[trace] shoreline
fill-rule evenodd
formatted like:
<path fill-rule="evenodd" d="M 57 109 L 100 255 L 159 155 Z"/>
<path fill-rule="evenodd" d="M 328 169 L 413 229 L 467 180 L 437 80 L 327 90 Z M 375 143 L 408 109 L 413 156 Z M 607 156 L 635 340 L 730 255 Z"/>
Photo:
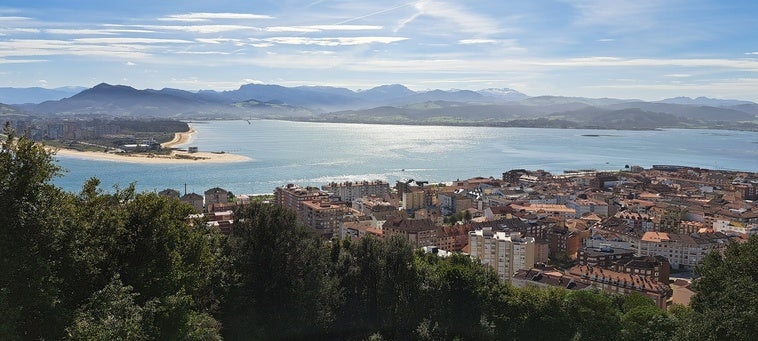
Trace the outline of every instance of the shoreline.
<path fill-rule="evenodd" d="M 168 155 L 146 154 L 122 154 L 87 151 L 79 151 L 70 149 L 52 148 L 48 148 L 58 157 L 66 157 L 89 160 L 106 161 L 147 164 L 187 164 L 210 163 L 229 163 L 250 161 L 254 160 L 246 156 L 226 153 L 196 152 L 192 154 L 180 151 L 173 151 Z"/>
<path fill-rule="evenodd" d="M 92 151 L 81 151 L 70 149 L 50 147 L 45 147 L 56 156 L 90 160 L 106 161 L 130 163 L 151 164 L 186 164 L 209 163 L 229 163 L 250 161 L 254 160 L 246 156 L 222 152 L 218 153 L 214 152 L 200 152 L 190 153 L 186 151 L 172 150 L 170 154 L 166 155 L 147 153 L 111 153 Z M 193 136 L 198 132 L 190 125 L 190 131 L 175 133 L 174 138 L 170 141 L 161 143 L 161 148 L 174 148 L 191 142 Z"/>
<path fill-rule="evenodd" d="M 179 132 L 175 133 L 174 138 L 170 141 L 161 143 L 161 148 L 170 148 L 178 146 L 189 143 L 193 136 L 198 132 L 189 124 L 189 131 L 185 132 Z"/>

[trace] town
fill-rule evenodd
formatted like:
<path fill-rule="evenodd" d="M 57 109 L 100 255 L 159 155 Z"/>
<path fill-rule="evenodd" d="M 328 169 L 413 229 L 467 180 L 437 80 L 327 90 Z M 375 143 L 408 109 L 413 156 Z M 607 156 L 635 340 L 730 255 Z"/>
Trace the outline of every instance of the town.
<path fill-rule="evenodd" d="M 393 186 L 381 180 L 324 184 L 321 188 L 288 184 L 274 189 L 273 202 L 295 212 L 299 222 L 324 238 L 361 238 L 369 235 L 379 239 L 402 236 L 421 248 L 443 256 L 453 252 L 465 253 L 494 269 L 502 279 L 515 285 L 558 286 L 575 290 L 592 287 L 613 293 L 639 292 L 651 298 L 662 308 L 671 303 L 687 304 L 692 292 L 688 290 L 686 280 L 669 280 L 672 273 L 690 276 L 695 265 L 712 251 L 723 251 L 729 243 L 745 241 L 750 235 L 758 234 L 758 207 L 754 202 L 757 198 L 758 174 L 656 164 L 650 169 L 634 166 L 613 172 L 589 170 L 570 171 L 557 175 L 538 170 L 515 169 L 503 173 L 501 178 L 475 178 L 434 185 L 418 180 L 399 181 Z M 233 232 L 235 206 L 249 204 L 254 198 L 247 195 L 234 195 L 216 186 L 202 195 L 167 189 L 158 194 L 177 198 L 193 206 L 198 213 L 192 218 L 206 218 L 208 225 L 218 227 L 225 235 Z"/>

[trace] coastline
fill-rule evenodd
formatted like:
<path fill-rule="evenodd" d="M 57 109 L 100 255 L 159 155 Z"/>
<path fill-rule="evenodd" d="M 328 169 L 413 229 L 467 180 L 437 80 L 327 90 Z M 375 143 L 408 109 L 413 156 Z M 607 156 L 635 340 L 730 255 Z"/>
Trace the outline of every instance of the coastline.
<path fill-rule="evenodd" d="M 175 133 L 174 138 L 170 141 L 161 143 L 161 148 L 170 148 L 178 146 L 189 143 L 191 139 L 197 132 L 190 124 L 189 126 L 190 130 L 186 132 L 181 132 Z"/>
<path fill-rule="evenodd" d="M 46 148 L 53 152 L 55 156 L 92 160 L 132 163 L 151 164 L 185 164 L 208 163 L 227 163 L 251 161 L 252 159 L 246 156 L 226 153 L 202 152 L 189 153 L 186 151 L 173 150 L 170 154 L 164 155 L 145 153 L 128 153 L 124 154 L 89 151 L 81 151 L 70 149 L 47 147 Z M 190 126 L 190 130 L 186 132 L 175 133 L 174 138 L 170 141 L 161 144 L 161 148 L 174 148 L 178 146 L 190 143 L 193 137 L 197 132 L 194 128 Z"/>

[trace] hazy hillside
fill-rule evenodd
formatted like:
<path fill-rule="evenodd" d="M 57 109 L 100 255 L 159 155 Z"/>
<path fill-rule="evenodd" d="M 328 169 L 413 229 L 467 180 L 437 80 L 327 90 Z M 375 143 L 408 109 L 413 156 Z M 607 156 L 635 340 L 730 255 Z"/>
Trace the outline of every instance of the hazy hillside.
<path fill-rule="evenodd" d="M 732 109 L 708 106 L 699 106 L 661 103 L 637 102 L 628 102 L 606 106 L 607 108 L 618 109 L 631 109 L 636 108 L 652 112 L 667 113 L 675 115 L 679 117 L 698 120 L 713 121 L 728 121 L 732 122 L 745 121 L 751 121 L 755 119 L 755 115 L 745 112 Z"/>
<path fill-rule="evenodd" d="M 710 106 L 725 107 L 746 104 L 750 104 L 753 102 L 739 100 L 725 99 L 717 99 L 705 97 L 689 98 L 691 97 L 677 97 L 673 98 L 670 98 L 655 102 L 657 103 L 676 104 L 692 105 L 701 106 Z"/>
<path fill-rule="evenodd" d="M 218 92 L 210 90 L 194 92 L 171 88 L 139 90 L 125 85 L 111 85 L 103 83 L 67 98 L 35 104 L 26 104 L 15 107 L 34 113 L 76 115 L 96 115 L 185 119 L 234 119 L 267 118 L 338 122 L 517 126 L 575 127 L 621 129 L 688 128 L 758 129 L 758 104 L 747 101 L 681 97 L 655 102 L 626 99 L 549 96 L 532 97 L 508 88 L 475 90 L 444 90 L 414 91 L 400 84 L 384 85 L 369 89 L 356 91 L 345 88 L 325 86 L 310 86 L 288 87 L 270 84 L 246 84 L 238 89 Z"/>
<path fill-rule="evenodd" d="M 89 89 L 85 90 L 71 97 L 56 101 L 47 101 L 27 108 L 33 111 L 50 114 L 108 114 L 120 116 L 160 116 L 171 117 L 189 111 L 201 111 L 206 104 L 195 99 L 189 99 L 169 94 L 145 90 L 138 90 L 128 86 L 118 85 L 111 85 L 103 83 Z"/>
<path fill-rule="evenodd" d="M 48 89 L 39 87 L 23 88 L 0 87 L 0 103 L 15 104 L 38 103 L 50 100 L 57 100 L 72 96 L 81 91 L 87 89 L 82 87 L 64 87 L 52 89 Z"/>

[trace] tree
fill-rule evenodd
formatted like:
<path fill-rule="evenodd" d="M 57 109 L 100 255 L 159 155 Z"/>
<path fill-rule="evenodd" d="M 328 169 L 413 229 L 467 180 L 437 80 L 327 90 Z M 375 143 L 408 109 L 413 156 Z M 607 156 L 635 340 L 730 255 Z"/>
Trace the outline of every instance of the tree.
<path fill-rule="evenodd" d="M 497 275 L 490 269 L 472 261 L 470 257 L 456 253 L 450 257 L 438 260 L 436 255 L 431 255 L 425 259 L 433 261 L 426 269 L 427 273 L 422 272 L 425 282 L 421 285 L 428 291 L 424 298 L 430 301 L 429 321 L 435 338 L 448 339 L 460 338 L 467 339 L 480 339 L 486 335 L 486 328 L 481 324 L 484 311 L 484 304 L 487 292 L 499 282 Z"/>
<path fill-rule="evenodd" d="M 521 288 L 515 288 L 506 283 L 501 283 L 490 290 L 490 296 L 485 304 L 486 310 L 486 319 L 493 329 L 494 338 L 498 340 L 563 340 L 570 339 L 575 333 L 575 328 L 570 322 L 570 315 L 562 307 L 567 295 L 567 290 L 560 288 L 548 288 L 542 289 L 532 286 Z"/>
<path fill-rule="evenodd" d="M 355 241 L 348 239 L 343 241 L 333 240 L 330 252 L 330 273 L 337 290 L 337 296 L 335 320 L 330 331 L 331 338 L 352 339 L 364 339 L 377 332 L 391 339 L 410 339 L 420 321 L 423 302 L 419 288 L 420 281 L 413 246 L 406 238 L 395 237 L 382 241 L 368 235 Z"/>
<path fill-rule="evenodd" d="M 621 319 L 623 327 L 621 333 L 625 340 L 671 340 L 677 327 L 675 319 L 674 321 L 665 310 L 658 308 L 653 300 L 640 293 L 633 292 L 624 296 L 621 311 L 622 314 Z"/>
<path fill-rule="evenodd" d="M 758 266 L 758 236 L 751 236 L 746 243 L 733 243 L 729 245 L 723 255 L 717 252 L 710 253 L 696 266 L 695 271 L 699 277 L 693 281 L 693 288 L 696 293 L 693 297 L 691 304 L 692 308 L 697 315 L 698 323 L 689 326 L 697 329 L 700 336 L 705 339 L 721 339 L 744 340 L 753 339 L 758 333 Z"/>
<path fill-rule="evenodd" d="M 222 312 L 224 338 L 241 339 L 303 338 L 324 333 L 331 318 L 327 272 L 327 249 L 322 246 L 322 242 L 296 221 L 294 213 L 277 205 L 254 203 L 236 212 L 234 233 L 230 236 L 226 254 L 230 260 L 231 288 Z"/>
<path fill-rule="evenodd" d="M 621 326 L 619 312 L 608 295 L 602 292 L 598 292 L 579 290 L 581 291 L 569 291 L 563 304 L 563 308 L 565 312 L 570 318 L 571 325 L 576 331 L 575 339 L 588 340 L 610 340 L 616 338 L 619 334 L 621 330 Z"/>
<path fill-rule="evenodd" d="M 63 339 L 67 330 L 81 338 L 107 336 L 107 329 L 134 330 L 135 339 L 142 335 L 155 339 L 186 339 L 195 334 L 212 339 L 219 329 L 212 316 L 217 300 L 220 256 L 218 232 L 199 224 L 189 225 L 186 220 L 190 211 L 186 206 L 154 194 L 136 194 L 133 185 L 112 194 L 103 194 L 96 179 L 88 179 L 79 195 L 63 192 L 49 182 L 61 172 L 48 151 L 24 136 L 18 137 L 6 126 L 7 138 L 0 147 L 0 275 L 0 339 Z M 120 310 L 124 315 L 114 316 L 113 324 L 99 317 Z M 133 327 L 139 320 L 143 327 L 139 331 Z"/>
<path fill-rule="evenodd" d="M 60 270 L 70 265 L 66 261 L 73 252 L 63 242 L 61 236 L 63 232 L 61 217 L 65 216 L 64 210 L 68 208 L 60 199 L 65 195 L 50 183 L 50 179 L 62 173 L 60 167 L 54 164 L 51 153 L 25 136 L 17 136 L 6 123 L 5 131 L 6 139 L 0 145 L 0 225 L 0 311 L 4 313 L 0 321 L 0 339 L 54 339 L 60 337 L 71 307 L 60 300 L 64 289 L 61 285 Z"/>
<path fill-rule="evenodd" d="M 108 285 L 93 294 L 84 305 L 79 308 L 73 323 L 67 330 L 67 337 L 73 340 L 112 340 L 116 339 L 131 340 L 147 339 L 143 324 L 143 314 L 144 308 L 135 303 L 135 294 L 132 287 L 123 285 L 117 274 Z"/>
<path fill-rule="evenodd" d="M 422 318 L 424 304 L 420 286 L 421 279 L 415 259 L 412 243 L 406 238 L 395 236 L 384 242 L 385 250 L 384 268 L 382 274 L 379 296 L 380 309 L 379 316 L 382 320 L 382 327 L 384 335 L 392 339 L 409 339 Z"/>
<path fill-rule="evenodd" d="M 366 237 L 353 242 L 349 240 L 338 242 L 332 247 L 337 249 L 337 255 L 332 257 L 333 261 L 331 275 L 338 289 L 338 300 L 334 326 L 331 332 L 335 337 L 346 338 L 364 338 L 381 329 L 381 322 L 379 318 L 379 290 L 381 283 L 385 260 L 384 243 L 376 238 Z"/>
<path fill-rule="evenodd" d="M 124 285 L 131 287 L 136 295 L 134 300 L 138 306 L 152 305 L 151 314 L 144 319 L 150 327 L 145 329 L 150 338 L 165 339 L 186 338 L 187 333 L 194 333 L 197 329 L 191 325 L 198 316 L 215 312 L 220 298 L 223 274 L 219 271 L 223 265 L 219 232 L 200 222 L 188 223 L 187 218 L 192 212 L 190 207 L 179 202 L 153 193 L 136 193 L 133 184 L 123 189 L 118 188 L 111 194 L 103 194 L 96 179 L 90 179 L 83 187 L 75 213 L 80 225 L 86 232 L 86 243 L 81 247 L 93 266 L 88 292 L 92 292 L 106 285 L 117 274 Z"/>

